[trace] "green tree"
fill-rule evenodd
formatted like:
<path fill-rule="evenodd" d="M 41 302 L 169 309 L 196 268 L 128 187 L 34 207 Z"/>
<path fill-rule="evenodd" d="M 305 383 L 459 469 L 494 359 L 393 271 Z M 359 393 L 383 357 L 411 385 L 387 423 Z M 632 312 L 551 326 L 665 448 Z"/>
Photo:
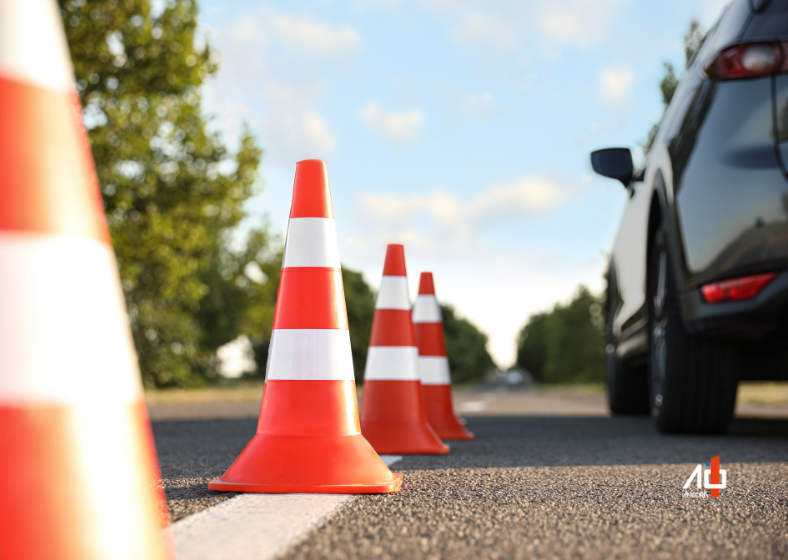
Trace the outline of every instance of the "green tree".
<path fill-rule="evenodd" d="M 695 54 L 700 48 L 705 38 L 705 34 L 702 30 L 697 20 L 691 20 L 689 29 L 684 38 L 685 67 L 688 67 Z M 679 82 L 679 78 L 676 73 L 675 68 L 670 62 L 663 62 L 664 74 L 659 85 L 663 103 L 663 112 L 667 109 L 674 95 Z M 648 152 L 656 136 L 659 124 L 652 125 L 646 140 L 642 145 L 644 152 Z"/>
<path fill-rule="evenodd" d="M 663 62 L 665 73 L 660 83 L 660 90 L 664 107 L 665 109 L 670 104 L 678 84 L 678 77 L 676 76 L 674 66 L 668 62 Z"/>
<path fill-rule="evenodd" d="M 442 303 L 441 308 L 447 354 L 453 383 L 463 383 L 483 379 L 496 365 L 486 348 L 487 336 L 468 320 L 458 317 L 453 307 Z"/>
<path fill-rule="evenodd" d="M 260 267 L 266 278 L 260 283 L 260 273 L 237 272 L 233 278 L 240 278 L 240 287 L 237 280 L 221 284 L 227 287 L 229 294 L 215 299 L 214 307 L 208 311 L 213 325 L 206 332 L 215 332 L 217 337 L 212 346 L 217 347 L 242 334 L 248 335 L 252 343 L 257 370 L 244 376 L 251 379 L 264 379 L 275 303 L 280 279 L 281 251 L 274 256 L 256 255 L 251 258 L 240 255 L 234 256 L 236 264 L 222 264 L 221 269 L 227 277 L 234 271 L 242 271 L 244 262 L 267 263 L 265 267 Z M 362 384 L 374 313 L 375 295 L 360 273 L 342 266 L 342 274 L 347 311 L 353 363 L 356 382 Z M 271 242 L 265 240 L 262 234 L 257 233 L 259 247 L 266 253 L 270 254 Z M 224 333 L 231 324 L 239 326 L 229 334 Z M 247 252 L 253 252 L 255 244 L 247 243 Z M 233 319 L 226 318 L 233 315 L 238 315 Z"/>
<path fill-rule="evenodd" d="M 347 310 L 355 377 L 357 383 L 362 384 L 372 325 L 374 316 L 375 296 L 368 284 L 365 282 L 361 273 L 349 269 L 343 266 L 342 273 Z"/>
<path fill-rule="evenodd" d="M 195 47 L 197 5 L 189 0 L 168 0 L 156 15 L 147 0 L 59 0 L 76 75 L 79 94 L 90 139 L 130 317 L 131 325 L 145 386 L 197 385 L 213 375 L 213 349 L 219 338 L 205 314 L 200 315 L 201 306 L 216 307 L 210 292 L 227 294 L 231 289 L 210 272 L 213 267 L 225 283 L 237 282 L 237 278 L 221 276 L 221 263 L 227 259 L 226 245 L 228 234 L 244 217 L 242 203 L 252 195 L 261 153 L 248 130 L 243 133 L 238 152 L 230 155 L 217 134 L 208 130 L 201 108 L 200 85 L 217 68 L 208 46 Z"/>
<path fill-rule="evenodd" d="M 453 382 L 460 383 L 481 379 L 496 366 L 486 348 L 487 337 L 468 321 L 459 317 L 451 306 L 441 305 L 447 353 Z M 356 382 L 362 383 L 374 315 L 375 295 L 360 273 L 349 269 L 343 266 L 342 270 Z"/>
<path fill-rule="evenodd" d="M 603 303 L 601 299 L 591 294 L 585 286 L 580 286 L 574 298 L 566 305 L 557 304 L 550 312 L 533 315 L 521 331 L 518 340 L 517 365 L 526 369 L 532 374 L 535 380 L 546 383 L 563 383 L 596 382 L 602 381 L 604 377 L 604 362 Z"/>
<path fill-rule="evenodd" d="M 278 289 L 281 273 L 282 252 L 280 239 L 272 234 L 265 223 L 262 227 L 251 229 L 240 247 L 233 249 L 229 234 L 213 255 L 210 266 L 199 276 L 209 290 L 201 302 L 196 317 L 202 328 L 201 346 L 208 355 L 215 355 L 218 348 L 242 335 L 247 336 L 252 344 L 257 370 L 246 377 L 257 378 L 264 377 Z"/>
<path fill-rule="evenodd" d="M 550 313 L 539 313 L 531 316 L 528 322 L 519 333 L 517 343 L 517 355 L 516 366 L 528 370 L 536 381 L 543 382 L 546 368 L 550 334 L 549 329 Z"/>

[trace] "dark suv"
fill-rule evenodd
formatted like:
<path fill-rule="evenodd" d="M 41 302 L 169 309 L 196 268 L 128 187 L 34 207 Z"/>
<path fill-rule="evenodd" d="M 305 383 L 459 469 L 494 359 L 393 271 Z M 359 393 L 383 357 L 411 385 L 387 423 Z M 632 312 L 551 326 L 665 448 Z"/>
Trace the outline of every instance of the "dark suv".
<path fill-rule="evenodd" d="M 650 412 L 662 432 L 711 433 L 726 431 L 734 412 L 738 380 L 788 380 L 788 114 L 788 0 L 733 0 L 701 45 L 680 82 L 649 151 L 643 171 L 634 171 L 630 151 L 624 147 L 599 150 L 590 155 L 595 172 L 622 181 L 630 195 L 615 241 L 608 272 L 607 315 L 607 375 L 609 406 L 614 413 Z"/>

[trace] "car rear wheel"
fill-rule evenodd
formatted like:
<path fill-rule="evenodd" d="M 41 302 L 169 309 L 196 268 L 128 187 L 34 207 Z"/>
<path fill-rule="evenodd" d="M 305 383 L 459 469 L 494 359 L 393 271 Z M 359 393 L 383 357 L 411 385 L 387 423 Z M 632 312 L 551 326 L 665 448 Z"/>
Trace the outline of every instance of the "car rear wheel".
<path fill-rule="evenodd" d="M 717 339 L 691 335 L 686 332 L 680 317 L 677 297 L 671 274 L 664 230 L 660 229 L 655 235 L 650 249 L 648 278 L 649 374 L 649 393 L 651 413 L 658 429 L 665 433 L 721 433 L 726 431 L 733 416 L 741 359 L 739 349 L 733 344 Z"/>

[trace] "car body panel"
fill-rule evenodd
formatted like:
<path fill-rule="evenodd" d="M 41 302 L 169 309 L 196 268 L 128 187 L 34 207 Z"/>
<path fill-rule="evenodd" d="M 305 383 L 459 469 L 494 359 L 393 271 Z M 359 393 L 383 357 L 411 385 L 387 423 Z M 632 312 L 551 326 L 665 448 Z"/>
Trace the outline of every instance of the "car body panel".
<path fill-rule="evenodd" d="M 772 0 L 768 2 L 759 2 L 763 7 L 752 14 L 741 37 L 741 42 L 753 42 L 763 40 L 771 40 L 786 33 L 784 23 L 788 17 L 788 4 L 782 0 Z"/>
<path fill-rule="evenodd" d="M 647 239 L 647 231 L 643 224 L 647 223 L 650 201 L 649 190 L 644 183 L 632 183 L 628 189 L 630 195 L 620 223 L 611 258 L 616 262 L 627 263 L 622 267 L 615 267 L 616 283 L 621 299 L 613 324 L 613 335 L 619 336 L 641 318 L 645 302 L 645 292 L 639 287 L 645 284 L 645 263 L 641 266 L 630 265 L 635 260 L 644 258 Z"/>
<path fill-rule="evenodd" d="M 788 265 L 788 222 L 783 200 L 788 201 L 788 185 L 776 154 L 774 141 L 771 77 L 754 80 L 741 80 L 722 84 L 704 80 L 688 110 L 681 133 L 669 143 L 674 172 L 673 188 L 685 259 L 686 289 L 715 280 L 784 268 Z"/>
<path fill-rule="evenodd" d="M 788 271 L 788 244 L 788 74 L 752 79 L 719 82 L 706 79 L 702 65 L 721 50 L 746 40 L 773 40 L 788 36 L 788 0 L 771 0 L 756 14 L 749 0 L 734 0 L 710 33 L 682 77 L 647 156 L 642 181 L 633 181 L 627 188 L 629 196 L 614 243 L 608 277 L 611 287 L 612 329 L 619 359 L 646 353 L 646 284 L 650 237 L 660 221 L 667 233 L 667 251 L 680 301 L 682 319 L 689 332 L 751 339 L 765 336 L 783 322 L 788 298 Z M 705 283 L 767 271 L 782 272 L 755 300 L 711 305 L 703 300 L 699 287 Z"/>
<path fill-rule="evenodd" d="M 775 113 L 774 117 L 775 121 L 777 153 L 784 172 L 788 173 L 788 75 L 777 75 L 774 80 Z"/>

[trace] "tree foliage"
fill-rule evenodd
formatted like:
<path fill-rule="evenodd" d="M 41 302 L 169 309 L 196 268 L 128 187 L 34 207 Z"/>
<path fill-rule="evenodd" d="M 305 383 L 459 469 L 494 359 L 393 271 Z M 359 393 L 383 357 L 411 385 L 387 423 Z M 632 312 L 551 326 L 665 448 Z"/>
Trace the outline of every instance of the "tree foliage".
<path fill-rule="evenodd" d="M 685 67 L 688 67 L 695 54 L 700 48 L 705 38 L 705 34 L 697 20 L 691 20 L 689 29 L 684 38 Z M 663 62 L 664 74 L 659 84 L 660 91 L 663 103 L 663 111 L 667 109 L 674 95 L 679 82 L 679 78 L 673 65 L 669 62 Z M 655 139 L 659 124 L 654 124 L 649 132 L 646 140 L 642 145 L 644 152 L 648 152 Z"/>
<path fill-rule="evenodd" d="M 486 349 L 487 337 L 468 321 L 459 317 L 451 306 L 441 305 L 447 353 L 453 382 L 458 383 L 467 382 L 483 378 L 495 365 L 490 355 Z M 362 384 L 374 314 L 375 295 L 360 273 L 349 269 L 343 266 L 342 270 L 356 382 Z"/>
<path fill-rule="evenodd" d="M 191 0 L 167 0 L 159 13 L 152 13 L 149 0 L 59 0 L 79 90 L 130 317 L 132 332 L 146 386 L 195 385 L 214 375 L 215 347 L 234 333 L 264 328 L 271 305 L 270 289 L 239 276 L 253 260 L 266 275 L 277 276 L 260 248 L 270 242 L 265 228 L 252 231 L 247 248 L 234 252 L 229 249 L 231 232 L 245 216 L 242 203 L 253 194 L 261 152 L 248 130 L 243 133 L 238 152 L 230 154 L 217 134 L 208 129 L 201 108 L 200 85 L 217 68 L 208 45 L 198 49 L 195 43 L 197 7 Z M 247 303 L 262 293 L 258 309 L 251 310 Z"/>
<path fill-rule="evenodd" d="M 363 379 L 372 325 L 374 316 L 375 296 L 360 272 L 351 270 L 343 266 L 342 274 L 347 310 L 355 378 L 357 383 L 363 383 Z"/>
<path fill-rule="evenodd" d="M 585 286 L 580 286 L 574 298 L 566 305 L 557 304 L 551 311 L 533 315 L 518 336 L 517 366 L 528 370 L 536 381 L 547 383 L 564 383 L 601 382 L 604 377 L 604 334 L 603 301 L 589 292 Z"/>
<path fill-rule="evenodd" d="M 469 321 L 458 316 L 453 307 L 442 303 L 441 308 L 447 354 L 453 383 L 464 383 L 483 379 L 496 365 L 486 348 L 488 337 Z"/>

